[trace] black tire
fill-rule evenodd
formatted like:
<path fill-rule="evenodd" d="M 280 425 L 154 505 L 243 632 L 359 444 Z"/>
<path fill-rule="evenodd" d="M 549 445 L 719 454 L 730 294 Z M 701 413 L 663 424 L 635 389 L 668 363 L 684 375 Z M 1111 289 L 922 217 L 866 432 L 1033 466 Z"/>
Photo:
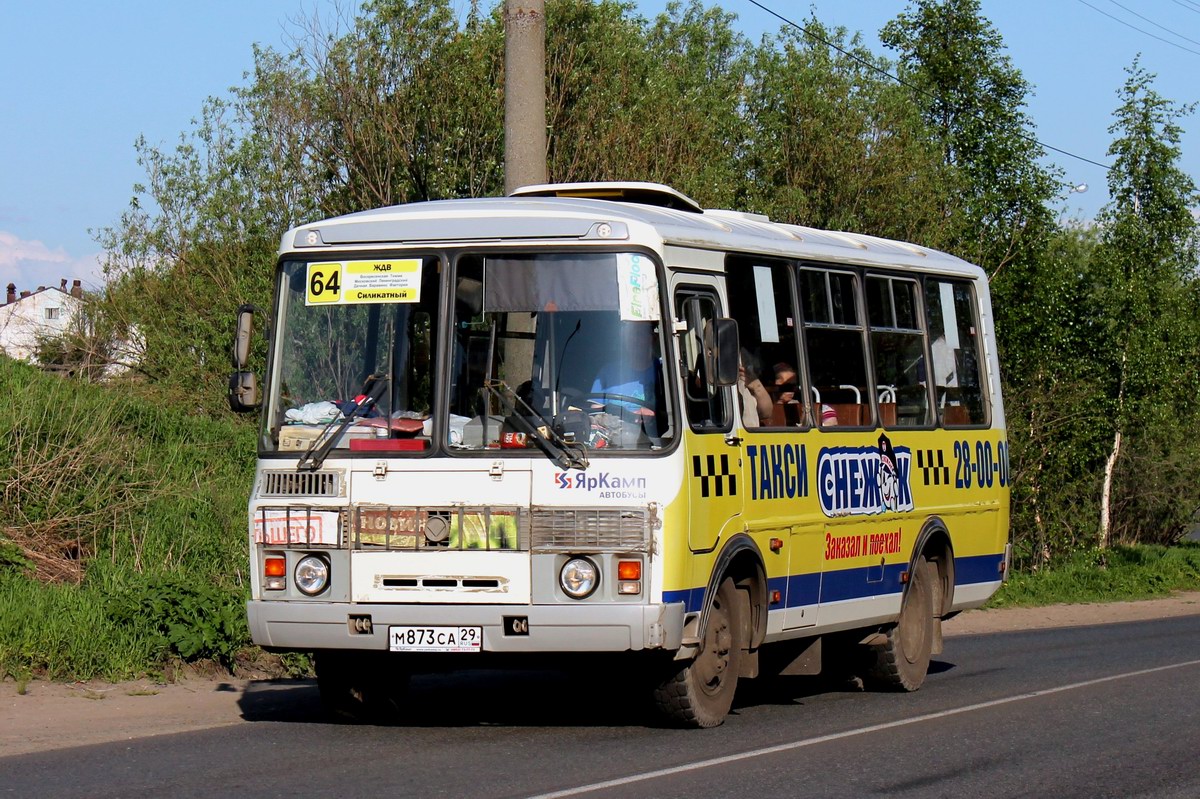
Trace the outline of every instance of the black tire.
<path fill-rule="evenodd" d="M 869 686 L 878 690 L 909 692 L 918 690 L 925 680 L 930 663 L 934 632 L 933 605 L 934 582 L 937 578 L 936 566 L 921 556 L 917 560 L 903 598 L 899 621 L 884 632 L 886 639 L 883 644 L 870 647 L 865 680 Z"/>
<path fill-rule="evenodd" d="M 725 577 L 712 599 L 700 651 L 694 659 L 684 664 L 674 664 L 669 676 L 654 688 L 653 695 L 657 710 L 673 723 L 686 727 L 707 728 L 720 726 L 731 708 L 739 675 L 744 635 L 741 616 L 737 607 L 737 591 L 731 579 Z"/>
<path fill-rule="evenodd" d="M 397 720 L 403 710 L 409 678 L 408 672 L 398 666 L 395 659 L 379 653 L 317 652 L 315 658 L 317 681 L 322 708 L 327 716 L 336 721 L 362 723 L 382 723 Z"/>

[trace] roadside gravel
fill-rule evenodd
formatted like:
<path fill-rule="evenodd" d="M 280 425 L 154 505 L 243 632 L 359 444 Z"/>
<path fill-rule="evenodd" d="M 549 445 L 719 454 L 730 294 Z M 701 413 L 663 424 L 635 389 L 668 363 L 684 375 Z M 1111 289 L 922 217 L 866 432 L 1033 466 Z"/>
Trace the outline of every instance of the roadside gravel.
<path fill-rule="evenodd" d="M 263 680 L 193 679 L 161 686 L 148 681 L 113 684 L 68 684 L 34 681 L 25 686 L 23 695 L 11 679 L 0 684 L 0 757 L 47 751 L 90 744 L 129 741 L 147 737 L 245 723 L 256 718 L 278 717 L 289 714 L 315 714 L 315 688 L 311 681 L 272 682 Z M 944 623 L 944 635 L 951 636 L 1122 622 L 1185 615 L 1200 614 L 1200 592 L 1187 592 L 1168 598 L 1129 602 L 968 611 Z"/>

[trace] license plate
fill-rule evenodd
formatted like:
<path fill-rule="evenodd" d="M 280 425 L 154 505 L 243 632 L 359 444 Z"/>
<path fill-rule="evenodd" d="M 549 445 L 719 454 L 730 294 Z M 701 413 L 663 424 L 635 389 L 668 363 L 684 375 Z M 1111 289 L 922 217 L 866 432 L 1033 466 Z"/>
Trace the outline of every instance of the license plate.
<path fill-rule="evenodd" d="M 389 650 L 395 652 L 435 652 L 468 653 L 482 651 L 482 628 L 477 626 L 430 626 L 424 627 L 393 626 L 389 628 Z"/>

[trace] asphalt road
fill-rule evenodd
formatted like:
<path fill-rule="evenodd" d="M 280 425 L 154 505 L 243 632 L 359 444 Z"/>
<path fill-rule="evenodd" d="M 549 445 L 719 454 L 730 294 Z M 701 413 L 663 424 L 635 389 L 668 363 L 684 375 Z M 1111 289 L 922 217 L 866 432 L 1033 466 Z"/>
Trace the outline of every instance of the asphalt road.
<path fill-rule="evenodd" d="M 262 687 L 243 696 L 243 714 L 250 724 L 0 759 L 0 795 L 33 797 L 232 796 L 575 797 L 1015 797 L 1200 797 L 1200 615 L 1158 621 L 951 638 L 922 691 L 906 695 L 861 693 L 811 678 L 788 678 L 768 684 L 742 683 L 734 714 L 718 730 L 688 731 L 652 727 L 620 693 L 581 677 L 552 672 L 468 673 L 415 679 L 412 717 L 401 726 L 355 726 L 320 723 L 315 692 L 310 686 Z"/>

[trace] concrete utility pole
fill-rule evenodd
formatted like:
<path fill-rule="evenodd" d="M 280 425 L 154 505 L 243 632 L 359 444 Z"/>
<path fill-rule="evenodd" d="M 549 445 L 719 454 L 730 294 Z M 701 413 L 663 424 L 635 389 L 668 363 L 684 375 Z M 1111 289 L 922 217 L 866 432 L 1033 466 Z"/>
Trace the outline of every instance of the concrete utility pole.
<path fill-rule="evenodd" d="M 523 185 L 538 184 L 549 181 L 546 157 L 545 40 L 544 0 L 505 0 L 504 17 L 505 31 L 505 194 Z"/>

